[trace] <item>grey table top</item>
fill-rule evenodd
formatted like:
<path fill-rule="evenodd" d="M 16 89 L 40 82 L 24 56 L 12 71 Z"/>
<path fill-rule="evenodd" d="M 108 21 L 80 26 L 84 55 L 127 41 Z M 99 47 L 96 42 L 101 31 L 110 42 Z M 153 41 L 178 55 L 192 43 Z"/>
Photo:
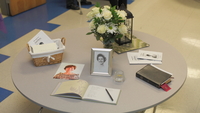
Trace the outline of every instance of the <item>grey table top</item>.
<path fill-rule="evenodd" d="M 47 108 L 58 112 L 91 113 L 117 113 L 137 111 L 146 109 L 157 105 L 163 102 L 171 97 L 181 88 L 185 81 L 187 76 L 187 66 L 185 60 L 177 50 L 169 44 L 155 37 L 148 34 L 137 31 L 134 31 L 134 35 L 138 38 L 150 44 L 151 47 L 143 48 L 143 50 L 157 51 L 163 53 L 163 63 L 160 65 L 155 65 L 169 72 L 173 73 L 175 79 L 168 85 L 172 88 L 170 91 L 166 92 L 161 89 L 158 89 L 142 81 L 135 76 L 136 71 L 145 66 L 143 65 L 129 65 L 126 53 L 120 54 L 114 53 L 113 60 L 113 70 L 119 69 L 124 71 L 126 79 L 124 83 L 120 84 L 115 83 L 112 77 L 92 76 L 90 74 L 90 68 L 91 48 L 104 48 L 101 42 L 96 40 L 94 36 L 85 34 L 89 31 L 89 28 L 80 28 L 76 29 L 73 29 L 62 31 L 49 35 L 52 38 L 59 38 L 66 37 L 66 47 L 63 58 L 63 62 L 74 63 L 79 63 L 86 64 L 81 75 L 81 79 L 87 80 L 90 84 L 105 86 L 106 87 L 117 88 L 121 89 L 121 93 L 117 105 L 113 105 L 94 102 L 84 101 L 75 99 L 63 98 L 59 97 L 51 96 L 50 95 L 58 83 L 65 80 L 53 79 L 53 76 L 58 68 L 59 64 L 37 67 L 33 66 L 32 58 L 25 47 L 16 57 L 13 63 L 12 70 L 11 70 L 13 82 L 16 87 L 21 93 L 25 97 L 37 104 Z"/>

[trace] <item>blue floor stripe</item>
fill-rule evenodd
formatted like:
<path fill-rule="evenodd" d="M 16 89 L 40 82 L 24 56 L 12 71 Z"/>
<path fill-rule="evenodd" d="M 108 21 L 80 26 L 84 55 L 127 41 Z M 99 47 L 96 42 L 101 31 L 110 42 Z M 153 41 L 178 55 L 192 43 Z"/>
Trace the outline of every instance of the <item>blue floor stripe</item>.
<path fill-rule="evenodd" d="M 0 102 L 1 102 L 5 99 L 10 95 L 13 93 L 13 92 L 6 89 L 0 87 Z"/>
<path fill-rule="evenodd" d="M 47 0 L 47 3 L 45 4 L 32 9 L 24 12 L 15 16 L 10 16 L 3 19 L 7 32 L 2 35 L 2 33 L 1 32 L 0 41 L 0 48 L 2 48 L 8 44 L 12 42 L 21 37 L 27 33 L 35 29 L 39 29 L 44 30 L 51 31 L 58 27 L 59 25 L 47 23 L 48 21 L 65 12 L 69 10 L 65 7 L 66 5 L 65 0 Z"/>
<path fill-rule="evenodd" d="M 11 56 L 8 56 L 0 54 L 0 63 L 4 61 L 10 57 Z"/>
<path fill-rule="evenodd" d="M 133 0 L 127 0 L 127 4 L 130 4 L 135 1 Z"/>

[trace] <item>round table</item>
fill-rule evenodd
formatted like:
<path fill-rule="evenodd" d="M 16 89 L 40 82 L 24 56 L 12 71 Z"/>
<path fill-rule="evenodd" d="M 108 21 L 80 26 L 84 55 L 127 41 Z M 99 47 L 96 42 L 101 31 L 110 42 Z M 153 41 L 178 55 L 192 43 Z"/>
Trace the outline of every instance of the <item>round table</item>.
<path fill-rule="evenodd" d="M 174 78 L 169 85 L 172 89 L 167 92 L 161 89 L 156 88 L 153 86 L 135 77 L 135 75 L 138 70 L 146 65 L 129 65 L 127 55 L 126 53 L 119 54 L 115 53 L 113 55 L 113 70 L 119 69 L 124 71 L 124 73 L 126 80 L 121 84 L 115 83 L 112 77 L 95 76 L 91 76 L 90 73 L 91 48 L 104 48 L 101 42 L 96 40 L 93 35 L 86 35 L 87 32 L 90 31 L 89 28 L 80 28 L 76 29 L 73 29 L 62 31 L 49 35 L 50 38 L 59 38 L 66 37 L 66 49 L 65 49 L 62 62 L 71 63 L 76 63 L 85 64 L 83 71 L 82 71 L 80 79 L 84 79 L 91 84 L 103 86 L 112 88 L 116 88 L 121 89 L 121 93 L 117 105 L 113 105 L 86 101 L 75 99 L 66 98 L 51 96 L 50 95 L 59 82 L 66 80 L 56 79 L 52 79 L 57 70 L 60 64 L 48 65 L 47 66 L 35 67 L 32 61 L 32 58 L 25 47 L 16 57 L 13 63 L 12 70 L 11 70 L 13 82 L 16 87 L 21 93 L 24 96 L 28 99 L 41 106 L 58 112 L 91 113 L 114 113 L 131 112 L 135 112 L 147 109 L 155 106 L 165 101 L 177 93 L 184 83 L 186 79 L 187 75 L 187 66 L 185 60 L 177 50 L 169 44 L 155 37 L 148 34 L 137 31 L 134 31 L 134 35 L 138 38 L 151 45 L 149 46 L 151 47 L 143 48 L 143 50 L 147 50 L 161 52 L 163 53 L 163 63 L 160 65 L 155 65 L 158 67 L 172 73 Z"/>

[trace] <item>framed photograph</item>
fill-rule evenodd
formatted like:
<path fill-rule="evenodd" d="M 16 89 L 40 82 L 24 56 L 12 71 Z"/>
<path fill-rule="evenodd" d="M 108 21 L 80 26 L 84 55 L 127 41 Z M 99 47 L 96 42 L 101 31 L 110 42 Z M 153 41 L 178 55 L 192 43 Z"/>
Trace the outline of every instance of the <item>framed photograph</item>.
<path fill-rule="evenodd" d="M 113 50 L 111 49 L 96 48 L 92 48 L 91 51 L 91 58 L 90 73 L 92 75 L 110 76 L 112 75 L 112 60 Z"/>

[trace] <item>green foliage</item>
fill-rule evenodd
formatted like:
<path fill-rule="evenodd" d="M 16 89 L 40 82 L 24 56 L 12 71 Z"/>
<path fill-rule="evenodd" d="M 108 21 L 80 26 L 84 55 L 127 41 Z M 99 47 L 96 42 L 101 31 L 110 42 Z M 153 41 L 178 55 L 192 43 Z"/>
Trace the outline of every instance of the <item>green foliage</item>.
<path fill-rule="evenodd" d="M 95 5 L 95 7 L 100 7 L 100 3 L 98 1 Z"/>
<path fill-rule="evenodd" d="M 93 34 L 93 32 L 89 32 L 85 35 L 89 35 Z"/>

